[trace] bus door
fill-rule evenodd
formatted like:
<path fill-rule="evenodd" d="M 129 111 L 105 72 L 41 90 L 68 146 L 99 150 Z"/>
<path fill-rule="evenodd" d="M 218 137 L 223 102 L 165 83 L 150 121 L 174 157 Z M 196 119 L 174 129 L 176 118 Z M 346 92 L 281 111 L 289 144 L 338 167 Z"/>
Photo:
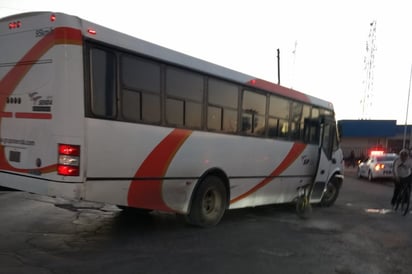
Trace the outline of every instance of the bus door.
<path fill-rule="evenodd" d="M 321 201 L 325 188 L 326 188 L 330 173 L 333 169 L 333 168 L 337 163 L 337 159 L 333 158 L 333 153 L 335 145 L 336 139 L 336 125 L 335 120 L 330 117 L 325 116 L 317 120 L 317 128 L 319 135 L 318 157 L 311 195 L 310 200 L 311 203 L 317 203 Z"/>

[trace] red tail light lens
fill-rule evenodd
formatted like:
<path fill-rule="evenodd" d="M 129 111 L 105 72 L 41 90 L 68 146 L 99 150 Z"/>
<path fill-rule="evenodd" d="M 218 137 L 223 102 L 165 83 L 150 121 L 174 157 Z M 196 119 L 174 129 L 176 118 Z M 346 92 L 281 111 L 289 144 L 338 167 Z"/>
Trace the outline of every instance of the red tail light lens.
<path fill-rule="evenodd" d="M 59 155 L 65 155 L 76 156 L 80 156 L 80 146 L 76 145 L 59 144 Z"/>
<path fill-rule="evenodd" d="M 62 165 L 58 165 L 58 173 L 59 175 L 68 176 L 79 176 L 79 169 L 78 167 L 74 167 Z"/>
<path fill-rule="evenodd" d="M 57 171 L 59 175 L 68 176 L 79 176 L 80 174 L 80 146 L 76 145 L 60 144 L 58 146 L 58 164 Z"/>

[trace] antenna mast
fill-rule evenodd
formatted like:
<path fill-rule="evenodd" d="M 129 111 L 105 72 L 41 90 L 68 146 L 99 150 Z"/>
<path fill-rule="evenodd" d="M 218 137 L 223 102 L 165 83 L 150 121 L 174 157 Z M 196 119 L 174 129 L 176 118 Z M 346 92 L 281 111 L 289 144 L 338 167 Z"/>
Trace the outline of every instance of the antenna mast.
<path fill-rule="evenodd" d="M 368 119 L 369 109 L 372 105 L 373 84 L 374 80 L 374 70 L 375 66 L 374 62 L 375 56 L 376 46 L 375 42 L 376 38 L 376 19 L 370 23 L 370 29 L 367 42 L 366 43 L 366 51 L 364 59 L 364 67 L 365 73 L 364 90 L 363 97 L 361 100 L 362 110 L 361 119 Z"/>

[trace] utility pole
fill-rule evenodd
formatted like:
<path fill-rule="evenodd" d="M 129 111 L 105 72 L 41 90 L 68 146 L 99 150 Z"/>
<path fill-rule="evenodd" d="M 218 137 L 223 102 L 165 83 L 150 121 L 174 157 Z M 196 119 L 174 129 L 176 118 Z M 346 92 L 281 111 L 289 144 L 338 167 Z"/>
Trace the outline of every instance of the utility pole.
<path fill-rule="evenodd" d="M 278 47 L 277 52 L 277 71 L 278 83 L 280 86 L 280 50 Z"/>

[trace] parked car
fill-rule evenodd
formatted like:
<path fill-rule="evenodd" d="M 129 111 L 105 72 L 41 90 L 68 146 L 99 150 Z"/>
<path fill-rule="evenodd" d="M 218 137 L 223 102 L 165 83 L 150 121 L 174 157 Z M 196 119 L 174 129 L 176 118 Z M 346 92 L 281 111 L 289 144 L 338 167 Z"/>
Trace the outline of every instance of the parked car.
<path fill-rule="evenodd" d="M 393 164 L 394 160 L 399 156 L 394 153 L 385 153 L 387 154 L 373 155 L 363 161 L 358 165 L 358 170 L 357 174 L 359 178 L 365 177 L 370 181 L 379 178 L 393 178 Z"/>

